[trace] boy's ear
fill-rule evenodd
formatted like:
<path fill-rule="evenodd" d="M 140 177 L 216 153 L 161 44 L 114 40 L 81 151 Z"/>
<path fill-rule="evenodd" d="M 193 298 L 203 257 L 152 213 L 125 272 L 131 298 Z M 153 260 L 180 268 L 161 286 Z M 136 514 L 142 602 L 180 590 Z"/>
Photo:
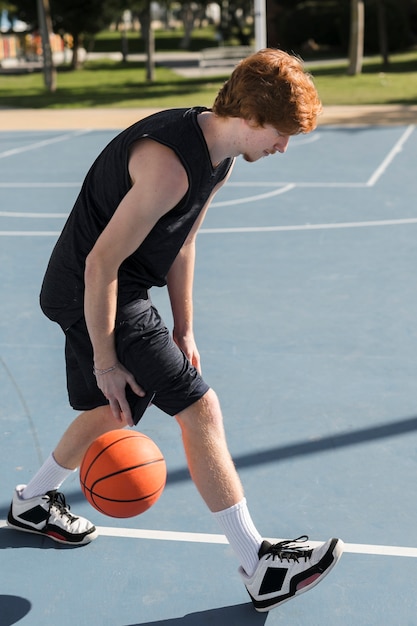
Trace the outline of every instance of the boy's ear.
<path fill-rule="evenodd" d="M 259 123 L 253 118 L 246 119 L 242 118 L 241 119 L 242 123 L 244 124 L 252 130 L 260 127 Z"/>

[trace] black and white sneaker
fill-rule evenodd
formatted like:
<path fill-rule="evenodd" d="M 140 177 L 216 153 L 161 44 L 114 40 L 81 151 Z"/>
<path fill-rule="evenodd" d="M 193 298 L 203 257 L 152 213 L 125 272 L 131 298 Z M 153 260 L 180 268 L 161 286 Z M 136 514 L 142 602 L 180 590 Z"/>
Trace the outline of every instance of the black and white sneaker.
<path fill-rule="evenodd" d="M 9 527 L 19 530 L 43 535 L 61 543 L 73 545 L 82 545 L 88 543 L 97 537 L 98 533 L 94 525 L 85 518 L 76 516 L 70 513 L 70 507 L 66 503 L 64 495 L 56 490 L 50 491 L 44 495 L 28 499 L 20 498 L 20 493 L 26 485 L 20 485 L 16 487 L 8 516 L 7 523 Z"/>
<path fill-rule="evenodd" d="M 249 577 L 241 567 L 239 571 L 256 610 L 260 612 L 266 612 L 295 597 L 317 585 L 331 570 L 342 556 L 344 544 L 340 539 L 332 539 L 314 548 L 296 545 L 308 541 L 308 536 L 302 536 L 297 539 L 283 541 L 273 544 L 267 541 L 263 542 L 259 551 L 259 563 L 253 575 Z"/>

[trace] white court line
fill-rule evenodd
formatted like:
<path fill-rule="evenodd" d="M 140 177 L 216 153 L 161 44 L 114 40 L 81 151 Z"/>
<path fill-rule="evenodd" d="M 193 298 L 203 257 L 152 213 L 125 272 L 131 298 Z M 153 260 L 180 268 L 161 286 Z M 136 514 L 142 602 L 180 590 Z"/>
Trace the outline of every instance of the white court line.
<path fill-rule="evenodd" d="M 292 149 L 296 148 L 301 147 L 307 144 L 313 143 L 317 141 L 322 138 L 321 134 L 317 131 L 316 132 L 308 135 L 309 136 L 305 135 L 298 136 L 296 141 L 290 141 L 288 145 L 288 149 Z"/>
<path fill-rule="evenodd" d="M 17 188 L 15 189 L 24 188 L 60 188 L 81 187 L 82 183 L 80 182 L 0 182 L 0 188 Z"/>
<path fill-rule="evenodd" d="M 331 188 L 335 187 L 340 188 L 353 188 L 360 187 L 364 188 L 368 186 L 366 182 L 320 182 L 316 181 L 312 182 L 311 181 L 307 182 L 300 181 L 294 182 L 282 181 L 278 182 L 264 181 L 243 181 L 239 182 L 235 181 L 226 183 L 226 188 L 231 187 L 285 187 L 291 185 L 296 188 L 301 187 L 308 187 Z M 0 183 L 0 188 L 2 184 Z"/>
<path fill-rule="evenodd" d="M 38 219 L 43 218 L 64 218 L 68 217 L 68 213 L 46 213 L 48 212 L 42 213 L 22 212 L 4 211 L 0 211 L 0 217 L 24 218 L 34 218 Z"/>
<path fill-rule="evenodd" d="M 235 205 L 239 205 L 245 203 L 261 200 L 271 197 L 279 195 L 287 192 L 291 190 L 296 186 L 292 183 L 288 183 L 286 186 L 275 189 L 271 191 L 256 195 L 227 201 L 212 202 L 211 207 L 215 207 Z"/>
<path fill-rule="evenodd" d="M 41 219 L 51 217 L 57 218 L 68 217 L 69 213 L 32 213 L 21 211 L 0 211 L 0 217 L 5 217 L 30 218 Z"/>
<path fill-rule="evenodd" d="M 416 126 L 410 124 L 380 165 L 366 183 L 330 183 L 311 182 L 285 183 L 287 182 L 276 183 L 264 182 L 250 183 L 229 182 L 227 186 L 268 186 L 275 185 L 289 187 L 286 191 L 295 187 L 369 187 L 374 186 L 379 179 L 394 159 L 397 154 L 402 151 L 404 145 L 412 133 Z M 63 135 L 6 151 L 0 154 L 0 158 L 4 158 L 10 156 L 65 140 L 75 136 L 92 132 L 88 129 L 76 131 Z M 77 187 L 82 184 L 78 182 L 68 183 L 57 182 L 55 183 L 23 182 L 13 183 L 7 182 L 0 182 L 0 188 L 21 188 L 64 187 Z M 315 141 L 322 137 L 318 134 L 308 138 L 308 142 Z M 241 201 L 246 203 L 250 199 L 245 199 Z M 225 203 L 218 203 L 217 206 L 221 206 Z M 298 142 L 294 147 L 301 144 Z"/>
<path fill-rule="evenodd" d="M 196 533 L 173 531 L 160 531 L 139 529 L 104 527 L 96 527 L 100 536 L 122 537 L 169 541 L 204 543 L 217 544 L 221 545 L 228 544 L 226 537 L 220 534 L 214 534 Z M 381 555 L 382 556 L 397 556 L 417 558 L 417 548 L 366 544 L 355 544 L 345 543 L 345 547 L 344 551 L 348 553 Z M 312 541 L 308 541 L 308 546 L 315 547 L 323 542 Z M 268 538 L 272 542 L 276 542 L 277 538 Z"/>
<path fill-rule="evenodd" d="M 310 182 L 301 181 L 297 182 L 279 181 L 281 182 L 261 181 L 243 181 L 239 182 L 228 182 L 226 187 L 250 187 L 254 188 L 259 187 L 263 188 L 265 187 L 280 188 L 285 187 L 296 188 L 300 187 L 305 188 L 365 188 L 369 186 L 367 182 L 320 182 L 318 181 Z M 28 188 L 80 188 L 82 185 L 82 181 L 76 182 L 19 182 L 0 182 L 0 188 L 8 188 L 13 189 Z"/>
<path fill-rule="evenodd" d="M 228 544 L 226 537 L 220 534 L 195 533 L 176 531 L 147 530 L 143 529 L 104 527 L 97 527 L 100 536 L 117 537 L 140 539 L 147 539 L 165 541 L 173 541 L 199 543 L 224 544 Z"/>
<path fill-rule="evenodd" d="M 279 232 L 326 230 L 346 229 L 351 228 L 371 227 L 392 226 L 411 224 L 417 224 L 417 217 L 415 218 L 409 218 L 389 220 L 381 220 L 357 222 L 329 223 L 296 225 L 278 226 L 250 227 L 212 228 L 202 228 L 197 232 L 200 234 L 223 234 L 246 233 Z M 36 237 L 41 236 L 59 236 L 61 231 L 0 231 L 0 236 L 32 236 Z"/>
<path fill-rule="evenodd" d="M 0 236 L 19 237 L 28 237 L 59 236 L 61 233 L 61 231 L 0 231 Z"/>
<path fill-rule="evenodd" d="M 63 141 L 84 134 L 91 132 L 90 130 L 80 130 L 55 137 L 49 139 L 36 142 L 22 146 L 18 148 L 11 149 L 0 153 L 0 158 L 4 158 L 40 148 L 49 145 Z"/>
<path fill-rule="evenodd" d="M 402 151 L 404 145 L 412 133 L 414 129 L 414 125 L 410 125 L 404 132 L 400 138 L 395 144 L 391 150 L 379 166 L 372 175 L 367 182 L 367 186 L 371 187 L 375 185 L 376 183 L 386 170 L 392 162 L 398 153 Z"/>
<path fill-rule="evenodd" d="M 226 545 L 228 544 L 226 537 L 220 534 L 197 533 L 174 531 L 170 531 L 139 529 L 97 526 L 99 535 L 108 537 L 138 539 L 195 543 Z M 411 547 L 391 546 L 383 545 L 363 544 L 345 543 L 345 552 L 356 554 L 367 554 L 383 556 L 393 556 L 417 558 L 417 548 Z M 313 547 L 317 546 L 322 542 L 312 541 L 308 541 L 308 546 Z M 7 527 L 6 520 L 0 520 L 0 528 Z M 270 538 L 269 541 L 276 542 L 276 538 Z"/>
<path fill-rule="evenodd" d="M 413 224 L 417 223 L 417 218 L 406 218 L 404 219 L 382 220 L 355 222 L 330 223 L 295 225 L 281 226 L 249 227 L 215 228 L 202 228 L 198 233 L 205 234 L 218 234 L 241 233 L 277 232 L 300 231 L 323 230 L 369 227 L 392 226 L 396 225 Z"/>

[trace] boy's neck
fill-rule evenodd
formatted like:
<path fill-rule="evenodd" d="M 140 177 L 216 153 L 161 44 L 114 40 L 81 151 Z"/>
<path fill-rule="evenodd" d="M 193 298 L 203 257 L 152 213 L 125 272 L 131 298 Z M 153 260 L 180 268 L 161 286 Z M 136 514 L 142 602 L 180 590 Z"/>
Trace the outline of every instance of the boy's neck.
<path fill-rule="evenodd" d="M 238 148 L 238 139 L 239 135 L 238 131 L 241 121 L 239 118 L 220 118 L 210 111 L 207 111 L 200 114 L 197 118 L 208 148 L 213 167 L 218 166 L 220 162 L 227 158 L 237 156 L 241 153 Z"/>

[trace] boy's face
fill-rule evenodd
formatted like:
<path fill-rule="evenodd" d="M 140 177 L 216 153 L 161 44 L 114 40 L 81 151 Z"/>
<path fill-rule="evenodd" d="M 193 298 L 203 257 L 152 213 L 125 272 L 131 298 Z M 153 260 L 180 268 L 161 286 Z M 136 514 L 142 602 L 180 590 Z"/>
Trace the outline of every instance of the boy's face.
<path fill-rule="evenodd" d="M 275 154 L 276 152 L 285 153 L 290 137 L 291 136 L 280 133 L 277 129 L 272 126 L 268 125 L 262 127 L 256 126 L 246 121 L 246 133 L 245 140 L 242 152 L 243 158 L 248 162 L 254 162 L 264 157 Z"/>

